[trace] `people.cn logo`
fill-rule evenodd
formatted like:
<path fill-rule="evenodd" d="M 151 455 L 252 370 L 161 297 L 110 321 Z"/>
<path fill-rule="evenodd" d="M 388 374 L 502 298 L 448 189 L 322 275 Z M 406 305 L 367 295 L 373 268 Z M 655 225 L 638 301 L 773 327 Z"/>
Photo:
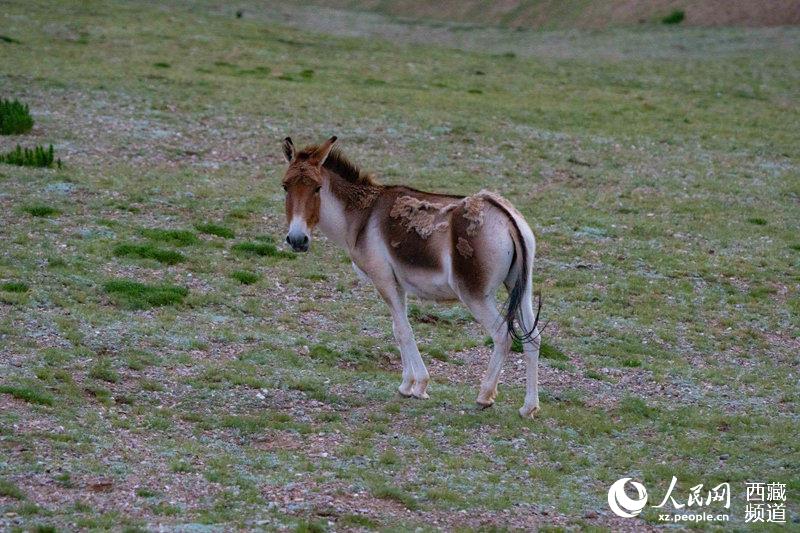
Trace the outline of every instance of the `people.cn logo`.
<path fill-rule="evenodd" d="M 622 478 L 612 484 L 608 492 L 608 504 L 612 511 L 618 516 L 625 518 L 631 518 L 637 516 L 645 506 L 648 498 L 646 489 L 642 484 L 631 480 L 631 478 Z M 625 486 L 629 481 L 636 490 L 638 494 L 638 499 L 630 498 L 626 493 Z"/>

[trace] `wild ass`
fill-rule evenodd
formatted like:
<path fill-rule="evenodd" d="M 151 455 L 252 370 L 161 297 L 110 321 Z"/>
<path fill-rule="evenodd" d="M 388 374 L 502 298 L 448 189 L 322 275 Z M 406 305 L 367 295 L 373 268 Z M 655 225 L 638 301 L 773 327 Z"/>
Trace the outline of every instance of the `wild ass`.
<path fill-rule="evenodd" d="M 403 370 L 399 393 L 405 397 L 428 398 L 429 374 L 418 350 L 407 315 L 406 294 L 430 300 L 461 300 L 492 337 L 494 344 L 493 352 L 476 401 L 480 406 L 489 407 L 494 403 L 503 363 L 514 339 L 522 340 L 527 361 L 525 402 L 519 412 L 522 417 L 531 417 L 539 410 L 538 387 L 538 360 L 540 344 L 538 321 L 532 302 L 532 269 L 535 251 L 535 237 L 523 217 L 505 198 L 487 191 L 465 197 L 424 192 L 403 186 L 381 185 L 334 149 L 335 135 L 320 145 L 311 145 L 297 152 L 289 136 L 283 141 L 283 153 L 289 165 L 282 181 L 286 193 L 285 206 L 289 227 L 286 240 L 296 252 L 308 251 L 313 228 L 318 226 L 327 237 L 346 249 L 359 276 L 370 279 L 391 310 L 394 335 L 400 350 Z M 495 294 L 502 283 L 510 293 L 502 314 L 497 308 Z"/>

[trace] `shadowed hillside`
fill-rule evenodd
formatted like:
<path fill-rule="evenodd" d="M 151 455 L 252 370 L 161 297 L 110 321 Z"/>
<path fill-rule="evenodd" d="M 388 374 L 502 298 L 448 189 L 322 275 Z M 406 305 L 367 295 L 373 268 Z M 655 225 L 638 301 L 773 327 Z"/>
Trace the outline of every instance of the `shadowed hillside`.
<path fill-rule="evenodd" d="M 611 0 L 603 2 L 587 2 L 583 0 L 506 0 L 498 2 L 489 2 L 478 0 L 431 2 L 420 0 L 387 1 L 383 0 L 316 0 L 316 4 L 332 7 L 372 11 L 390 15 L 418 19 L 431 19 L 537 29 L 592 28 L 660 22 L 663 18 L 677 10 L 683 11 L 686 15 L 681 24 L 696 26 L 775 26 L 800 24 L 800 3 L 795 0 L 767 0 L 760 2 L 745 0 Z"/>

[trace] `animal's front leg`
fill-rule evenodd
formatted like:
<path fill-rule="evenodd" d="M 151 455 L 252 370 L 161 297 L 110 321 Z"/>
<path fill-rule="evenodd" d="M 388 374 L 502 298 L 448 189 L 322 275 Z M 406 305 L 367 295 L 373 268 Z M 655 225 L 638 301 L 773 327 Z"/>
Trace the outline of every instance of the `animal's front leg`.
<path fill-rule="evenodd" d="M 414 370 L 408 355 L 409 344 L 413 343 L 415 349 L 416 347 L 410 327 L 406 328 L 398 319 L 393 316 L 393 330 L 394 336 L 401 354 L 402 368 L 402 380 L 401 384 L 398 388 L 399 393 L 405 397 L 410 397 L 415 396 L 414 383 L 415 385 Z"/>
<path fill-rule="evenodd" d="M 428 395 L 426 391 L 429 380 L 429 375 L 427 370 L 418 350 L 414 336 L 407 315 L 405 291 L 397 284 L 392 274 L 392 280 L 385 283 L 379 283 L 377 279 L 375 284 L 382 296 L 389 306 L 392 314 L 394 336 L 400 350 L 403 367 L 403 379 L 399 389 L 400 394 L 407 397 L 411 396 L 421 399 L 427 399 Z"/>
<path fill-rule="evenodd" d="M 394 335 L 400 349 L 403 362 L 403 382 L 400 388 L 400 394 L 409 395 L 421 399 L 428 399 L 426 391 L 429 380 L 429 375 L 418 349 L 407 315 L 405 294 L 398 289 L 399 299 L 391 302 Z M 412 379 L 410 394 L 406 394 L 408 379 L 409 372 Z"/>

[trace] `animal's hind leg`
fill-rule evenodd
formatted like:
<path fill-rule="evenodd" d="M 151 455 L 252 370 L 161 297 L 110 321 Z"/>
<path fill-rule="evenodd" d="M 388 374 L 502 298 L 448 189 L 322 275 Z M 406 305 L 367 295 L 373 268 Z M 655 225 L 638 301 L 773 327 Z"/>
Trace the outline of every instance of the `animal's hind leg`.
<path fill-rule="evenodd" d="M 478 322 L 485 328 L 493 340 L 494 346 L 490 361 L 482 381 L 480 391 L 475 402 L 482 407 L 488 407 L 493 405 L 497 392 L 497 388 L 504 361 L 511 348 L 511 340 L 506 323 L 497 309 L 495 299 L 491 296 L 480 299 L 466 297 L 462 299 Z"/>
<path fill-rule="evenodd" d="M 523 407 L 518 410 L 522 417 L 531 418 L 540 410 L 538 392 L 538 361 L 541 341 L 538 326 L 531 331 L 531 340 L 523 342 L 523 348 L 526 359 L 526 394 Z M 524 331 L 530 331 L 535 320 L 532 302 L 532 297 L 530 291 L 527 291 L 522 303 L 523 327 Z"/>

